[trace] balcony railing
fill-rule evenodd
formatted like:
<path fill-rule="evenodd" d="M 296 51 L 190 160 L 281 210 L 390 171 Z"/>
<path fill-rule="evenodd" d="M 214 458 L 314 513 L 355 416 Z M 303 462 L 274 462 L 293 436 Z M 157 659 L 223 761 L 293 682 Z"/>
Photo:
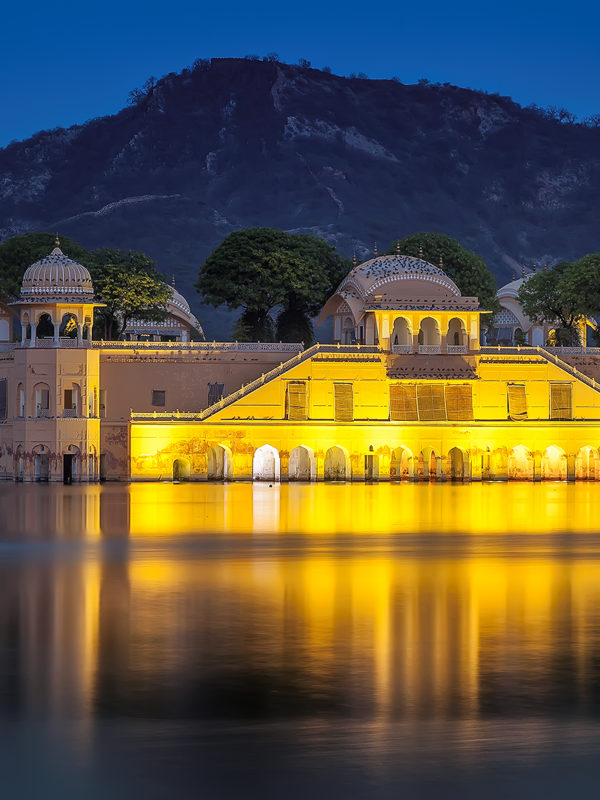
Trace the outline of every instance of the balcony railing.
<path fill-rule="evenodd" d="M 402 345 L 394 344 L 392 347 L 392 353 L 397 354 L 413 354 L 413 344 L 406 345 Z"/>
<path fill-rule="evenodd" d="M 77 408 L 65 408 L 63 411 L 63 417 L 66 418 L 77 418 L 78 416 L 78 412 Z"/>
<path fill-rule="evenodd" d="M 467 354 L 467 345 L 447 345 L 447 354 Z"/>
<path fill-rule="evenodd" d="M 418 344 L 418 350 L 419 354 L 425 354 L 429 355 L 440 354 L 441 350 L 441 345 L 426 345 Z"/>
<path fill-rule="evenodd" d="M 38 406 L 36 409 L 36 417 L 39 418 L 49 418 L 50 416 L 50 412 L 48 408 L 43 408 Z"/>

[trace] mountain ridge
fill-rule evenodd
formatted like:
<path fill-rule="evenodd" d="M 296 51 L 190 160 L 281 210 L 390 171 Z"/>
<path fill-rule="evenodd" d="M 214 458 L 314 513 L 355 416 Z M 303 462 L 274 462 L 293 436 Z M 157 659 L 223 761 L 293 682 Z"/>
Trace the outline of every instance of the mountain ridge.
<path fill-rule="evenodd" d="M 231 315 L 203 307 L 192 288 L 201 262 L 228 233 L 239 228 L 263 225 L 323 236 L 345 254 L 367 257 L 376 241 L 382 251 L 394 239 L 423 229 L 448 233 L 484 257 L 501 285 L 521 263 L 552 263 L 597 250 L 597 208 L 600 198 L 600 129 L 559 122 L 501 96 L 453 86 L 340 76 L 303 66 L 244 59 L 215 59 L 163 77 L 120 112 L 65 129 L 42 132 L 0 150 L 0 238 L 31 230 L 58 230 L 89 247 L 114 246 L 145 250 L 165 273 L 175 273 L 180 287 L 211 337 L 228 335 Z"/>

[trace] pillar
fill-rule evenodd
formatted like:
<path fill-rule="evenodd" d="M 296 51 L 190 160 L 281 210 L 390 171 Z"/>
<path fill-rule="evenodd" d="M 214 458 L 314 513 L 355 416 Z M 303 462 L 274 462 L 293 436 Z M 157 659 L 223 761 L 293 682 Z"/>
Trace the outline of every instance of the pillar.
<path fill-rule="evenodd" d="M 37 325 L 32 320 L 31 327 L 31 333 L 29 341 L 29 347 L 35 347 L 36 341 L 36 329 Z"/>
<path fill-rule="evenodd" d="M 21 346 L 25 346 L 26 341 L 26 337 L 27 325 L 25 324 L 21 321 Z"/>
<path fill-rule="evenodd" d="M 569 454 L 566 456 L 567 462 L 567 482 L 575 482 L 575 466 L 576 456 L 573 454 Z"/>
<path fill-rule="evenodd" d="M 83 324 L 81 323 L 77 323 L 77 340 L 78 346 L 82 346 L 83 342 Z"/>
<path fill-rule="evenodd" d="M 60 343 L 60 322 L 53 322 L 54 332 L 54 347 L 59 347 Z"/>
<path fill-rule="evenodd" d="M 541 482 L 541 453 L 537 452 L 533 454 L 533 469 L 532 467 L 533 475 L 533 482 Z"/>

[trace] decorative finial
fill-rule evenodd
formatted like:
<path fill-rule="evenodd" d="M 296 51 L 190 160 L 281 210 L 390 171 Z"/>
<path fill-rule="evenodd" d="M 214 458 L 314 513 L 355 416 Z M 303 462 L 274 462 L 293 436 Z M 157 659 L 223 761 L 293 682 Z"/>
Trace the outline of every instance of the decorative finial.
<path fill-rule="evenodd" d="M 355 251 L 352 259 L 353 267 L 356 267 L 357 265 L 357 258 L 356 251 Z"/>
<path fill-rule="evenodd" d="M 444 255 L 440 254 L 439 259 L 439 267 L 443 272 L 443 256 Z"/>
<path fill-rule="evenodd" d="M 419 259 L 423 259 L 423 247 L 421 242 L 419 245 L 418 255 Z"/>
<path fill-rule="evenodd" d="M 55 238 L 55 247 L 60 247 L 60 242 L 58 233 L 56 233 Z"/>
<path fill-rule="evenodd" d="M 375 241 L 374 246 L 374 258 L 377 258 L 378 256 L 378 251 L 377 244 Z"/>
<path fill-rule="evenodd" d="M 532 268 L 532 271 L 535 275 L 536 271 L 536 264 L 534 261 Z"/>
<path fill-rule="evenodd" d="M 543 271 L 547 271 L 548 270 L 548 266 L 547 263 L 545 263 L 543 269 Z"/>
<path fill-rule="evenodd" d="M 513 267 L 512 276 L 511 280 L 514 281 L 516 280 L 516 272 Z"/>
<path fill-rule="evenodd" d="M 521 277 L 524 278 L 525 276 L 525 266 L 523 263 L 521 270 Z"/>
<path fill-rule="evenodd" d="M 175 275 L 173 272 L 172 276 L 172 280 L 171 284 L 173 289 L 175 288 Z"/>
<path fill-rule="evenodd" d="M 400 243 L 398 239 L 396 242 L 396 255 L 399 256 L 401 255 L 400 247 Z"/>

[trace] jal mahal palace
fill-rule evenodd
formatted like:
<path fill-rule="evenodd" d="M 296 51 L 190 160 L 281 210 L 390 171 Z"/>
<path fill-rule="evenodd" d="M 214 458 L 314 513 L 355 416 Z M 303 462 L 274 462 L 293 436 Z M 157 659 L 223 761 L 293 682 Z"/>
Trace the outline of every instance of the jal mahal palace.
<path fill-rule="evenodd" d="M 95 341 L 92 336 L 93 313 L 98 306 L 89 272 L 57 248 L 26 270 L 18 300 L 0 308 L 0 478 L 19 481 L 289 481 L 600 480 L 600 349 L 546 347 L 548 326 L 536 326 L 522 314 L 517 291 L 525 276 L 503 287 L 498 294 L 502 309 L 485 346 L 480 333 L 482 310 L 477 297 L 464 297 L 442 268 L 419 258 L 399 254 L 378 256 L 354 266 L 322 309 L 319 321 L 332 320 L 333 341 L 304 349 L 302 344 L 190 342 L 189 332 L 200 327 L 183 296 L 173 288 L 165 326 L 139 321 L 130 324 L 125 341 Z M 20 320 L 21 341 L 12 341 L 13 319 Z M 517 330 L 527 340 L 527 345 L 514 345 Z M 69 320 L 72 335 L 63 335 Z"/>

